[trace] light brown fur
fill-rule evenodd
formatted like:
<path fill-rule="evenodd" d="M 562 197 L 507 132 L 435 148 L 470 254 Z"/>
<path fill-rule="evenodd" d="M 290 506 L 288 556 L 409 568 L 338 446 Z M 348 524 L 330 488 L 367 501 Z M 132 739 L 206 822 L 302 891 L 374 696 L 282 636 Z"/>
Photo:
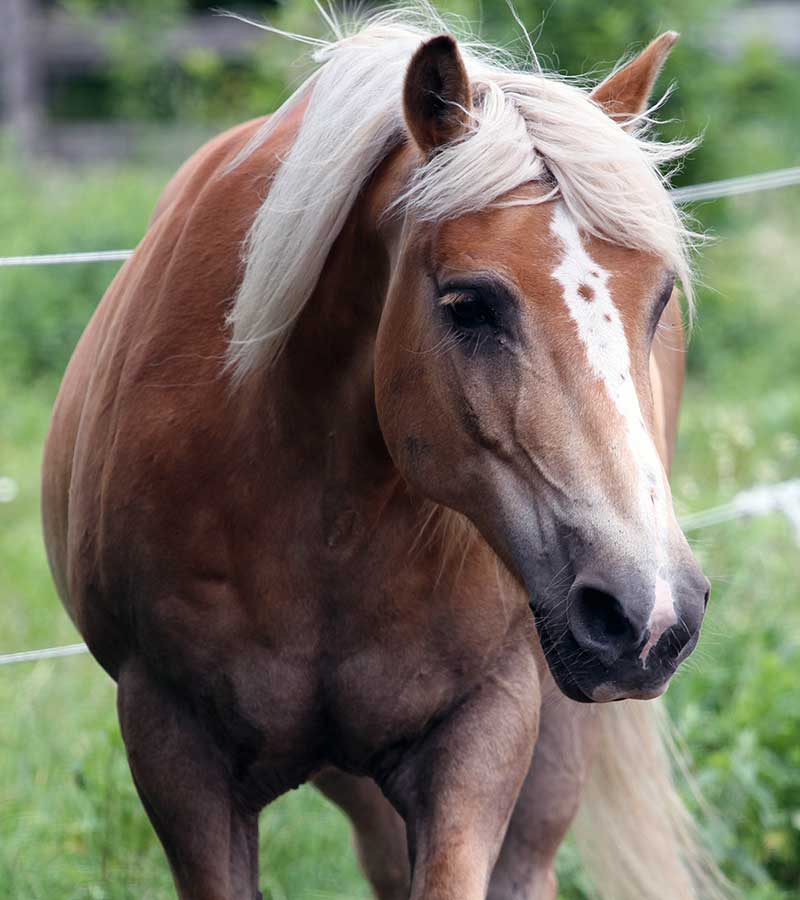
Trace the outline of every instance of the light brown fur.
<path fill-rule="evenodd" d="M 136 786 L 167 852 L 182 900 L 251 900 L 257 893 L 257 814 L 272 798 L 312 777 L 352 814 L 368 873 L 383 900 L 472 900 L 554 896 L 553 856 L 574 812 L 589 754 L 592 711 L 557 694 L 541 651 L 512 544 L 503 540 L 503 509 L 488 498 L 484 475 L 487 453 L 536 486 L 527 465 L 541 446 L 562 446 L 566 468 L 588 450 L 597 454 L 595 473 L 613 493 L 621 474 L 601 451 L 600 414 L 589 411 L 571 443 L 563 438 L 569 399 L 542 387 L 535 429 L 520 404 L 520 382 L 485 381 L 440 350 L 428 317 L 431 279 L 462 270 L 493 271 L 520 294 L 522 331 L 548 329 L 549 377 L 590 401 L 600 390 L 572 379 L 580 354 L 550 273 L 556 257 L 544 235 L 552 204 L 486 211 L 433 227 L 382 217 L 424 148 L 406 144 L 385 161 L 359 199 L 336 242 L 314 293 L 276 365 L 234 389 L 224 372 L 227 309 L 241 276 L 239 247 L 303 112 L 299 110 L 232 172 L 226 169 L 261 124 L 257 121 L 235 128 L 200 150 L 167 187 L 144 239 L 111 286 L 82 338 L 63 380 L 45 453 L 42 509 L 48 552 L 59 593 L 92 652 L 119 686 L 120 721 Z M 658 259 L 592 240 L 593 254 L 615 273 L 643 407 L 666 455 L 673 445 L 682 367 L 680 352 L 653 352 L 662 391 L 651 399 L 644 305 L 663 275 Z M 483 536 L 457 555 L 441 540 L 417 541 L 421 520 L 433 501 L 469 516 Z M 413 867 L 405 868 L 397 814 L 406 825 Z M 441 138 L 423 122 L 409 131 Z M 520 353 L 525 379 L 538 377 Z M 413 90 L 406 115 L 416 116 Z M 669 316 L 680 341 L 674 304 Z"/>

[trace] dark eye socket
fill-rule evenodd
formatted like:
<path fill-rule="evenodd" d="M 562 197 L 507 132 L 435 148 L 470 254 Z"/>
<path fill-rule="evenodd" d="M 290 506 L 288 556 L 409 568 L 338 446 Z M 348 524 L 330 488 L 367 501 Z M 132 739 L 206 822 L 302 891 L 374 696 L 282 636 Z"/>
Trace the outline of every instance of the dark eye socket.
<path fill-rule="evenodd" d="M 656 325 L 660 318 L 670 298 L 671 298 L 675 283 L 675 277 L 671 276 L 659 296 L 655 309 Z"/>
<path fill-rule="evenodd" d="M 461 330 L 472 330 L 487 326 L 496 326 L 497 317 L 493 308 L 482 296 L 472 292 L 464 292 L 445 296 L 441 301 L 453 325 Z"/>

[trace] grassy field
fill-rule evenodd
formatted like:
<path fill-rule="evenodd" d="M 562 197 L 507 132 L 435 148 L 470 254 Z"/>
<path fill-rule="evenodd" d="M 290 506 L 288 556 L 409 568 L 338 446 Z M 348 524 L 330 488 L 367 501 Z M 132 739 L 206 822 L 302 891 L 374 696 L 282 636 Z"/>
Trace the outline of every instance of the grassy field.
<path fill-rule="evenodd" d="M 716 588 L 699 650 L 672 686 L 667 701 L 694 758 L 694 772 L 717 815 L 706 826 L 712 850 L 746 897 L 761 900 L 796 897 L 800 888 L 800 710 L 796 690 L 800 659 L 800 550 L 787 520 L 775 515 L 716 527 L 694 535 L 697 551 Z M 173 896 L 167 867 L 131 784 L 115 719 L 113 684 L 88 657 L 0 667 L 0 900 L 159 900 Z M 719 504 L 751 484 L 800 477 L 800 330 L 797 325 L 796 223 L 800 214 L 800 190 L 740 199 L 699 213 L 720 223 L 720 241 L 703 251 L 699 323 L 690 349 L 690 374 L 674 485 L 679 512 L 688 512 Z M 0 653 L 79 640 L 59 605 L 49 579 L 40 535 L 38 496 L 40 453 L 59 373 L 80 330 L 115 268 L 102 266 L 0 271 L 0 476 L 12 477 L 20 490 L 15 500 L 0 505 Z M 127 246 L 142 232 L 162 177 L 133 170 L 74 178 L 54 173 L 20 180 L 0 210 L 3 253 Z M 340 815 L 308 788 L 278 801 L 263 817 L 263 889 L 270 900 L 368 897 L 349 848 L 349 830 Z M 574 875 L 574 860 L 568 849 L 562 864 L 564 898 L 590 897 Z"/>

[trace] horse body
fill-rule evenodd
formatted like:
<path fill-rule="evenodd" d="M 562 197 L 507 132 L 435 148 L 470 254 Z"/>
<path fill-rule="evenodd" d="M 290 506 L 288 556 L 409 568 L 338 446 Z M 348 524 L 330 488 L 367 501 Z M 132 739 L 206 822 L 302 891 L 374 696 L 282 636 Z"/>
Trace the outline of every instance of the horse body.
<path fill-rule="evenodd" d="M 416 362 L 438 354 L 435 340 L 414 349 L 420 327 L 392 298 L 447 261 L 448 270 L 488 270 L 493 258 L 550 227 L 559 201 L 491 210 L 409 235 L 406 222 L 387 214 L 419 161 L 412 141 L 389 151 L 359 193 L 341 226 L 309 300 L 296 317 L 286 349 L 264 373 L 236 384 L 222 374 L 229 347 L 228 308 L 241 283 L 240 249 L 305 116 L 305 99 L 278 122 L 266 140 L 241 159 L 264 120 L 235 128 L 199 151 L 168 185 L 141 246 L 113 282 L 79 344 L 61 387 L 45 454 L 42 510 L 50 562 L 64 603 L 96 658 L 118 683 L 120 720 L 137 788 L 167 851 L 181 898 L 257 897 L 257 813 L 280 793 L 316 776 L 322 789 L 348 809 L 359 831 L 362 860 L 382 900 L 409 895 L 403 830 L 383 794 L 407 823 L 413 865 L 412 898 L 512 898 L 524 880 L 527 898 L 553 894 L 552 858 L 576 808 L 599 718 L 593 708 L 568 701 L 555 687 L 520 580 L 516 537 L 488 543 L 445 504 L 467 514 L 483 533 L 494 533 L 496 510 L 471 508 L 477 458 L 435 404 L 407 418 L 410 388 L 434 377 Z M 674 298 L 660 321 L 670 335 L 646 354 L 658 389 L 646 413 L 665 463 L 673 445 L 682 371 L 679 312 Z M 571 332 L 552 273 L 559 265 L 558 243 L 505 274 L 515 284 L 548 277 L 553 293 L 540 298 Z M 504 434 L 470 408 L 463 409 L 469 440 L 501 456 L 513 453 Z M 661 265 L 639 253 L 637 290 L 656 288 Z M 437 441 L 451 442 L 458 467 L 429 475 Z M 660 661 L 627 694 L 662 691 Z M 569 381 L 574 356 L 539 376 Z M 592 238 L 593 253 L 613 266 L 618 250 Z M 550 422 L 554 432 L 570 413 L 568 397 Z M 620 472 L 600 460 L 597 472 L 615 480 Z M 601 454 L 589 422 L 584 438 Z"/>
<path fill-rule="evenodd" d="M 419 732 L 479 679 L 511 631 L 533 636 L 526 604 L 512 611 L 485 599 L 499 594 L 493 567 L 486 578 L 488 554 L 473 554 L 459 571 L 459 603 L 453 604 L 455 572 L 441 569 L 436 547 L 413 547 L 422 523 L 418 501 L 407 494 L 383 446 L 374 413 L 368 335 L 377 329 L 379 304 L 357 295 L 342 300 L 352 279 L 380 287 L 381 259 L 358 224 L 340 240 L 309 314 L 295 332 L 296 351 L 282 359 L 268 385 L 231 399 L 216 374 L 225 350 L 224 299 L 236 291 L 237 252 L 259 196 L 252 188 L 237 190 L 230 180 L 261 183 L 277 150 L 270 143 L 234 175 L 220 175 L 251 129 L 233 132 L 233 148 L 214 147 L 167 210 L 162 211 L 137 255 L 147 259 L 133 274 L 124 270 L 104 299 L 67 373 L 53 424 L 50 447 L 64 447 L 63 433 L 76 433 L 69 502 L 70 519 L 98 525 L 65 552 L 68 606 L 95 654 L 116 678 L 130 655 L 141 655 L 174 681 L 215 694 L 207 673 L 226 675 L 213 704 L 222 712 L 232 697 L 243 698 L 239 715 L 256 725 L 271 753 L 286 744 L 288 758 L 307 747 L 304 777 L 326 757 L 318 748 L 330 725 L 354 751 L 336 761 L 347 767 L 363 766 L 365 757 Z M 46 509 L 67 500 L 45 493 Z M 337 346 L 337 334 L 346 334 L 353 347 Z M 67 535 L 55 533 L 52 542 L 62 548 Z M 275 727 L 278 708 L 287 734 Z"/>

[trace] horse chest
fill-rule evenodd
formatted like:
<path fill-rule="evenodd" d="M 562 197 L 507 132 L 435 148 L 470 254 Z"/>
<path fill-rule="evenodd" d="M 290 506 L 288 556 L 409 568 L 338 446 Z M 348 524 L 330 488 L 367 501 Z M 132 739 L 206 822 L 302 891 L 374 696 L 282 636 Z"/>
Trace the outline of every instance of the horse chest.
<path fill-rule="evenodd" d="M 416 648 L 400 648 L 388 653 L 382 646 L 374 646 L 339 660 L 337 666 L 325 678 L 326 717 L 334 724 L 338 745 L 336 751 L 351 757 L 354 762 L 401 741 L 414 739 L 428 727 L 429 723 L 449 709 L 466 690 L 475 677 L 469 666 L 434 658 Z"/>

